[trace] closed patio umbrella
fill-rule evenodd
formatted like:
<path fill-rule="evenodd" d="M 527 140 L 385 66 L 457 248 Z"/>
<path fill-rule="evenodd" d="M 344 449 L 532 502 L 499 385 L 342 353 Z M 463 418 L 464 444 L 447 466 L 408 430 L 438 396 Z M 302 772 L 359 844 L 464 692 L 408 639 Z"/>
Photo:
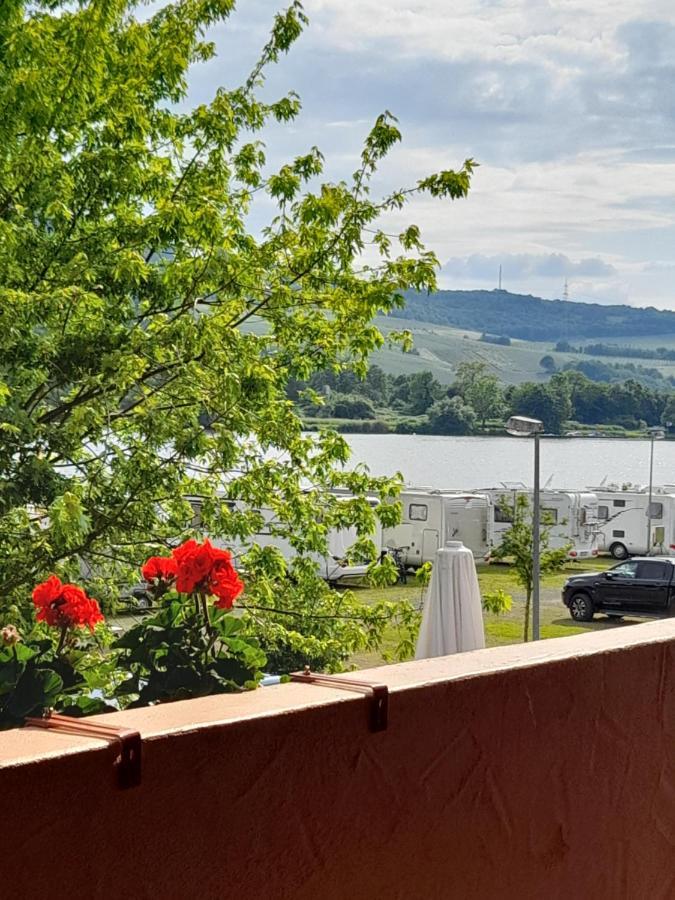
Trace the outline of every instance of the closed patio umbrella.
<path fill-rule="evenodd" d="M 423 615 L 416 650 L 416 659 L 436 657 L 485 647 L 482 606 L 473 553 L 459 541 L 447 541 L 445 548 L 438 549 Z"/>

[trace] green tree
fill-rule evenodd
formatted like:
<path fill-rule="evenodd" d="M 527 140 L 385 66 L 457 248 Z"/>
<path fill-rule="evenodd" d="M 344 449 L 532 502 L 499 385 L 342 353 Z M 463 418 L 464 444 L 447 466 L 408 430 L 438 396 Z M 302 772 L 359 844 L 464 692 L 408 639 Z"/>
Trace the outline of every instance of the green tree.
<path fill-rule="evenodd" d="M 475 431 L 476 421 L 476 414 L 472 407 L 464 402 L 461 397 L 456 396 L 451 398 L 444 398 L 436 402 L 429 410 L 428 417 L 427 431 L 433 434 L 460 435 L 469 435 Z"/>
<path fill-rule="evenodd" d="M 162 4 L 140 19 L 134 0 L 7 0 L 0 19 L 0 605 L 16 614 L 28 608 L 31 585 L 51 570 L 72 580 L 87 572 L 90 592 L 109 603 L 120 586 L 135 580 L 138 562 L 194 530 L 190 496 L 201 499 L 201 524 L 208 533 L 241 545 L 251 628 L 288 629 L 297 645 L 311 630 L 312 606 L 354 621 L 352 645 L 363 639 L 358 620 L 367 616 L 354 598 L 329 596 L 310 563 L 293 567 L 298 597 L 313 599 L 287 617 L 269 612 L 288 573 L 278 554 L 257 549 L 251 537 L 263 524 L 262 508 L 271 507 L 279 528 L 303 559 L 325 547 L 330 527 L 353 524 L 364 537 L 372 530 L 374 512 L 363 495 L 396 496 L 397 481 L 345 470 L 349 447 L 331 430 L 309 439 L 285 391 L 290 380 L 307 381 L 318 371 L 366 373 L 368 354 L 384 342 L 372 318 L 403 304 L 402 290 L 434 288 L 437 262 L 412 224 L 395 241 L 378 228 L 378 219 L 420 193 L 439 198 L 463 198 L 469 189 L 473 162 L 425 177 L 394 193 L 378 197 L 371 182 L 381 161 L 401 137 L 392 115 L 383 112 L 367 135 L 355 174 L 338 182 L 322 181 L 323 155 L 314 147 L 273 171 L 267 164 L 261 132 L 269 122 L 287 123 L 299 115 L 299 98 L 292 93 L 272 101 L 258 96 L 268 69 L 289 49 L 307 22 L 299 2 L 275 17 L 269 40 L 247 79 L 234 89 L 217 88 L 211 100 L 189 109 L 185 103 L 188 68 L 215 56 L 207 31 L 229 17 L 233 0 L 195 0 Z M 259 202 L 272 215 L 261 230 L 252 233 L 246 223 Z M 339 485 L 356 494 L 354 502 L 342 503 L 329 491 Z M 396 515 L 396 504 L 381 504 L 379 517 Z"/>
<path fill-rule="evenodd" d="M 565 373 L 555 373 L 547 384 L 540 384 L 527 382 L 513 388 L 510 393 L 510 402 L 513 412 L 539 419 L 543 422 L 546 430 L 553 433 L 560 433 L 566 421 L 570 419 L 572 414 L 571 391 Z"/>
<path fill-rule="evenodd" d="M 675 393 L 673 393 L 666 400 L 661 417 L 661 424 L 666 428 L 671 429 L 675 424 Z"/>
<path fill-rule="evenodd" d="M 421 415 L 427 412 L 436 400 L 440 399 L 443 394 L 443 388 L 438 381 L 434 378 L 432 373 L 428 371 L 424 371 L 412 375 L 408 377 L 408 389 L 409 405 L 408 412 L 412 415 Z"/>
<path fill-rule="evenodd" d="M 363 386 L 363 390 L 372 401 L 379 405 L 387 406 L 388 400 L 388 378 L 380 366 L 373 365 L 370 366 Z"/>
<path fill-rule="evenodd" d="M 512 511 L 512 525 L 504 534 L 501 544 L 491 551 L 491 558 L 497 560 L 508 560 L 513 566 L 518 582 L 525 589 L 526 599 L 524 615 L 523 640 L 528 642 L 531 616 L 531 603 L 533 588 L 533 547 L 532 514 L 527 496 L 519 493 L 514 502 L 507 496 L 500 499 L 501 508 L 509 507 Z M 550 530 L 545 527 L 540 527 L 540 571 L 542 575 L 561 570 L 567 561 L 568 548 L 549 548 Z"/>
<path fill-rule="evenodd" d="M 354 396 L 342 396 L 335 400 L 332 407 L 332 412 L 334 416 L 338 418 L 357 419 L 371 419 L 375 418 L 373 407 L 369 400 L 362 397 Z"/>
<path fill-rule="evenodd" d="M 487 365 L 481 362 L 464 362 L 457 365 L 455 381 L 453 387 L 455 392 L 463 398 L 467 404 L 473 408 L 483 429 L 488 418 L 500 416 L 504 409 L 504 401 L 503 390 L 498 378 L 489 372 Z"/>
<path fill-rule="evenodd" d="M 554 357 L 550 354 L 546 354 L 540 359 L 539 364 L 542 369 L 547 372 L 551 373 L 556 371 L 556 365 Z"/>

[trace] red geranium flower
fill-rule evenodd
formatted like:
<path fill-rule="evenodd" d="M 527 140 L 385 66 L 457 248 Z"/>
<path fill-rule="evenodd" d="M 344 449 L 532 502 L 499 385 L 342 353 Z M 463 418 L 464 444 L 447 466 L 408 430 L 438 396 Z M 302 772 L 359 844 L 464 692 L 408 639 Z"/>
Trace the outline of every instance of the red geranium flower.
<path fill-rule="evenodd" d="M 173 556 L 177 564 L 176 589 L 182 593 L 193 593 L 214 594 L 219 598 L 215 605 L 220 608 L 230 608 L 236 598 L 244 590 L 244 585 L 232 565 L 232 558 L 229 551 L 214 547 L 207 538 L 202 545 L 193 540 L 188 541 L 173 551 Z"/>
<path fill-rule="evenodd" d="M 153 582 L 158 581 L 167 583 L 175 579 L 177 572 L 177 564 L 175 559 L 171 557 L 160 557 L 156 556 L 148 559 L 141 570 L 143 578 L 148 582 Z"/>
<path fill-rule="evenodd" d="M 212 571 L 211 582 L 212 591 L 218 598 L 214 604 L 217 608 L 228 609 L 232 607 L 235 600 L 244 590 L 244 584 L 229 560 L 224 560 L 215 565 Z"/>
<path fill-rule="evenodd" d="M 96 623 L 104 620 L 97 601 L 87 596 L 85 592 L 77 586 L 72 584 L 63 584 L 57 576 L 51 575 L 46 582 L 36 586 L 33 592 L 33 601 L 37 611 L 36 617 L 37 621 L 45 621 L 48 625 L 62 628 L 71 627 L 87 626 L 92 632 Z"/>
<path fill-rule="evenodd" d="M 206 581 L 212 565 L 212 546 L 208 540 L 200 545 L 194 540 L 190 540 L 173 550 L 172 554 L 177 564 L 177 576 L 176 587 L 178 591 L 182 593 L 205 592 L 210 593 L 209 591 L 201 591 L 201 587 L 206 587 L 202 583 Z"/>

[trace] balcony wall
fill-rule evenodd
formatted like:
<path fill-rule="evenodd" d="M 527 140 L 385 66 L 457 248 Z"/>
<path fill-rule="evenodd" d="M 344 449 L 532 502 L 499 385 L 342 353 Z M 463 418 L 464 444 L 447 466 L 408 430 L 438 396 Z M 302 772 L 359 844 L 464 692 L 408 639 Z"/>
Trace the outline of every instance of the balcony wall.
<path fill-rule="evenodd" d="M 142 785 L 119 791 L 111 778 L 111 748 L 91 739 L 26 729 L 0 734 L 0 799 L 2 814 L 1 895 L 10 898 L 163 898 L 262 900 L 480 898 L 651 898 L 675 898 L 675 621 L 609 629 L 601 633 L 393 666 L 358 675 L 391 686 L 389 730 L 374 734 L 367 730 L 365 698 L 333 688 L 288 684 L 240 696 L 208 698 L 100 718 L 140 728 L 144 738 Z"/>

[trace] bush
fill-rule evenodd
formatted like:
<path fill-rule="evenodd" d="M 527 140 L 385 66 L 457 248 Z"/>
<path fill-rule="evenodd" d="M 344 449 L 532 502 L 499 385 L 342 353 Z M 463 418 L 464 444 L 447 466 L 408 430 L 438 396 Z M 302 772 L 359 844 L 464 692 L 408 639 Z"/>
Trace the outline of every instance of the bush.
<path fill-rule="evenodd" d="M 356 419 L 375 419 L 375 413 L 372 405 L 369 400 L 357 397 L 344 396 L 336 400 L 332 405 L 332 414 L 335 418 Z"/>
<path fill-rule="evenodd" d="M 481 342 L 485 342 L 498 345 L 507 346 L 511 346 L 511 340 L 508 336 L 504 335 L 498 335 L 483 333 L 479 339 Z"/>
<path fill-rule="evenodd" d="M 472 434 L 476 427 L 476 414 L 473 408 L 467 404 L 459 397 L 455 396 L 451 398 L 445 398 L 435 403 L 431 408 L 428 415 L 428 423 L 425 429 L 429 434 L 464 435 Z"/>

